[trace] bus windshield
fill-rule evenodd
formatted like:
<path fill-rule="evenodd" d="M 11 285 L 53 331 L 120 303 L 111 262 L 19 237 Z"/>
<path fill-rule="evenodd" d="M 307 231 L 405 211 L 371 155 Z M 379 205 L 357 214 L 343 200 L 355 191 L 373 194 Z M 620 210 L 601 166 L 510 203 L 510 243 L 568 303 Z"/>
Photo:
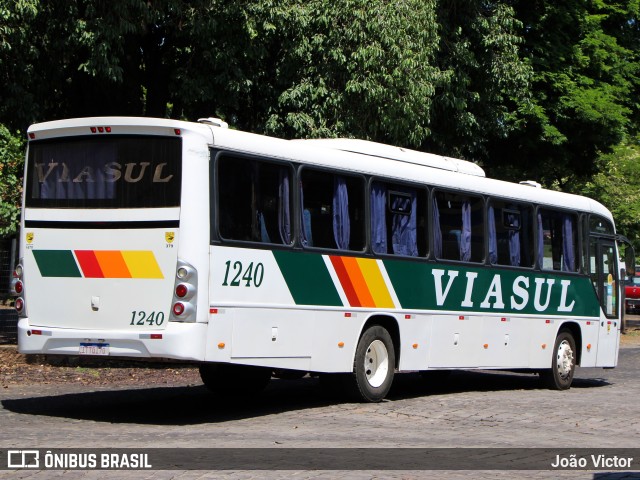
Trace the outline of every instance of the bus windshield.
<path fill-rule="evenodd" d="M 177 138 L 154 136 L 115 136 L 68 137 L 52 140 L 32 141 L 29 147 L 27 177 L 26 206 L 41 208 L 151 208 L 180 206 L 181 140 Z"/>

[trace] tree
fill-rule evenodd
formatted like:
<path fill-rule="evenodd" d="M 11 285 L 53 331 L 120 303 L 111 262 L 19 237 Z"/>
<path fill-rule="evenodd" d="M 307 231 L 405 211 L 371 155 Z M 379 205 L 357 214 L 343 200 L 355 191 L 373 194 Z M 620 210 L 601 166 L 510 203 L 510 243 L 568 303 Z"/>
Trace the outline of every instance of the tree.
<path fill-rule="evenodd" d="M 636 141 L 622 144 L 615 147 L 611 153 L 600 156 L 597 161 L 598 172 L 588 182 L 571 185 L 572 190 L 599 201 L 612 211 L 616 224 L 617 231 L 631 240 L 636 252 L 640 252 L 640 224 L 638 220 L 640 216 L 640 139 L 636 139 Z"/>
<path fill-rule="evenodd" d="M 270 106 L 266 129 L 269 133 L 289 137 L 356 137 L 405 146 L 420 146 L 430 133 L 429 126 L 432 101 L 436 87 L 442 76 L 434 61 L 438 40 L 434 1 L 414 0 L 399 2 L 356 0 L 337 2 L 326 0 L 312 0 L 297 9 L 297 28 L 284 31 L 283 53 L 277 57 L 273 74 L 276 103 Z"/>
<path fill-rule="evenodd" d="M 583 181 L 598 171 L 596 160 L 601 153 L 608 153 L 625 138 L 625 134 L 637 128 L 631 120 L 637 107 L 634 98 L 638 91 L 638 47 L 631 48 L 633 38 L 638 39 L 637 30 L 634 37 L 629 26 L 637 17 L 638 6 L 636 1 L 617 2 L 570 0 L 558 3 L 545 0 L 525 1 L 514 1 L 518 17 L 524 24 L 524 54 L 530 59 L 534 72 L 532 88 L 532 102 L 521 111 L 524 121 L 521 128 L 505 139 L 496 141 L 492 147 L 499 176 L 512 177 L 525 173 L 547 185 L 555 183 L 563 188 L 573 182 L 572 176 Z"/>
<path fill-rule="evenodd" d="M 11 236 L 16 234 L 20 216 L 20 208 L 22 192 L 22 182 L 24 163 L 24 141 L 19 133 L 13 134 L 3 125 L 0 125 L 0 238 Z"/>
<path fill-rule="evenodd" d="M 423 144 L 423 149 L 482 162 L 488 168 L 494 165 L 494 159 L 491 145 L 496 141 L 505 139 L 523 126 L 521 111 L 528 108 L 531 95 L 530 91 L 533 72 L 528 60 L 520 53 L 523 43 L 521 22 L 508 2 L 471 0 L 439 0 L 437 11 L 437 19 L 440 35 L 440 39 L 436 62 L 445 78 L 439 84 L 434 96 L 431 123 L 432 134 Z"/>

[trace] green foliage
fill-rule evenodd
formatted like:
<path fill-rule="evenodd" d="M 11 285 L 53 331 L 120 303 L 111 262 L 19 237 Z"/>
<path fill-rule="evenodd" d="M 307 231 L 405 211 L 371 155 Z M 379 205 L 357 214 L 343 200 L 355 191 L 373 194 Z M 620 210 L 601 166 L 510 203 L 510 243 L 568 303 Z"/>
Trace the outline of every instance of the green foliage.
<path fill-rule="evenodd" d="M 530 59 L 534 70 L 531 108 L 522 110 L 524 121 L 523 127 L 502 142 L 497 142 L 493 158 L 499 175 L 526 174 L 548 185 L 557 183 L 564 189 L 564 178 L 578 176 L 584 181 L 598 171 L 597 159 L 601 153 L 608 153 L 629 134 L 637 130 L 638 125 L 632 121 L 638 106 L 634 98 L 638 92 L 638 69 L 640 65 L 637 22 L 638 5 L 636 0 L 618 2 L 570 0 L 558 2 L 520 0 L 515 3 L 518 18 L 524 22 L 525 45 L 523 50 Z M 509 158 L 516 151 L 520 163 L 513 168 Z"/>
<path fill-rule="evenodd" d="M 522 36 L 522 24 L 508 2 L 486 2 L 478 0 L 442 0 L 438 2 L 437 18 L 441 37 L 436 61 L 446 80 L 440 83 L 434 99 L 432 126 L 433 134 L 425 143 L 424 148 L 454 156 L 459 156 L 491 165 L 491 144 L 494 139 L 503 139 L 522 126 L 520 110 L 527 108 L 530 102 L 530 85 L 533 73 L 528 59 L 521 54 Z"/>
<path fill-rule="evenodd" d="M 24 164 L 24 150 L 25 142 L 19 134 L 13 135 L 4 125 L 0 125 L 0 237 L 13 236 L 17 231 L 20 215 L 20 206 L 22 191 L 22 180 Z"/>
<path fill-rule="evenodd" d="M 624 143 L 614 148 L 612 153 L 603 155 L 598 160 L 598 172 L 587 183 L 570 185 L 576 192 L 590 197 L 599 201 L 612 211 L 618 232 L 624 235 L 632 241 L 636 252 L 640 252 L 640 140 L 633 143 Z"/>
<path fill-rule="evenodd" d="M 586 192 L 600 196 L 601 175 L 613 167 L 603 160 L 621 142 L 638 134 L 640 123 L 640 2 L 636 0 L 567 0 L 559 3 L 546 0 L 405 0 L 391 3 L 385 0 L 237 0 L 113 0 L 105 3 L 94 0 L 0 0 L 0 121 L 12 131 L 25 129 L 29 123 L 68 117 L 107 115 L 142 115 L 194 119 L 207 116 L 221 116 L 236 128 L 286 137 L 357 137 L 480 161 L 491 176 L 513 180 L 534 179 L 554 188 L 577 191 L 588 181 L 595 186 Z"/>
<path fill-rule="evenodd" d="M 281 86 L 276 105 L 271 106 L 266 128 L 270 133 L 292 137 L 330 137 L 341 136 L 356 137 L 403 145 L 419 146 L 429 135 L 430 110 L 436 87 L 442 76 L 433 63 L 438 41 L 434 1 L 414 0 L 399 2 L 356 0 L 337 2 L 326 0 L 313 0 L 297 11 L 299 27 L 285 32 L 286 45 L 293 47 L 283 52 L 276 69 L 276 89 Z"/>

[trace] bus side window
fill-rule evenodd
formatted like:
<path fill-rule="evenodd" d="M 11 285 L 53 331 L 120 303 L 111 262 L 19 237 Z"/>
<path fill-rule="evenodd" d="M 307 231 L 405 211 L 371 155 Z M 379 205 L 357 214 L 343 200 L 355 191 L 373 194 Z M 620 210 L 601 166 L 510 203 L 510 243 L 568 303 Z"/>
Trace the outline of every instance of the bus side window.
<path fill-rule="evenodd" d="M 436 258 L 472 262 L 481 262 L 484 257 L 484 237 L 483 202 L 480 197 L 456 194 L 445 192 L 436 192 L 433 198 L 433 209 L 434 253 Z"/>
<path fill-rule="evenodd" d="M 426 233 L 425 190 L 402 185 L 390 184 L 376 181 L 372 183 L 370 192 L 371 208 L 371 242 L 373 252 L 379 254 L 389 254 L 409 256 L 426 256 Z"/>
<path fill-rule="evenodd" d="M 291 186 L 292 172 L 288 166 L 242 158 L 227 156 L 222 156 L 218 163 L 219 230 L 223 239 L 288 245 L 292 243 L 292 226 L 291 217 L 292 205 Z"/>
<path fill-rule="evenodd" d="M 539 208 L 537 215 L 538 241 L 538 263 L 542 269 L 574 272 L 578 270 L 577 242 L 576 215 L 565 212 Z"/>
<path fill-rule="evenodd" d="M 533 227 L 532 221 L 533 220 L 532 206 L 494 200 L 489 203 L 487 224 L 488 228 L 488 247 L 490 264 L 527 267 L 532 267 L 534 258 Z"/>
<path fill-rule="evenodd" d="M 303 246 L 344 250 L 362 251 L 364 247 L 364 180 L 358 177 L 305 168 L 301 172 L 300 192 L 301 196 L 301 219 L 302 227 L 301 236 Z"/>

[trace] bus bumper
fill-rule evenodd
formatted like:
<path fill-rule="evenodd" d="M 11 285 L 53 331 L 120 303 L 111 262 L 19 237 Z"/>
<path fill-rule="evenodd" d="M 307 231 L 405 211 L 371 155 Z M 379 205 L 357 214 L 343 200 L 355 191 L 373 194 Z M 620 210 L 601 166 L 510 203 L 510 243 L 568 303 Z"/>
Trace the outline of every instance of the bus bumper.
<path fill-rule="evenodd" d="M 93 350 L 104 356 L 138 358 L 162 358 L 184 360 L 203 361 L 205 356 L 205 343 L 207 324 L 201 323 L 187 323 L 169 322 L 164 330 L 134 331 L 112 330 L 94 330 L 72 331 L 61 328 L 31 326 L 28 318 L 21 318 L 18 323 L 18 352 L 25 354 L 81 355 L 88 349 L 80 347 L 88 345 L 97 345 L 102 348 Z"/>

